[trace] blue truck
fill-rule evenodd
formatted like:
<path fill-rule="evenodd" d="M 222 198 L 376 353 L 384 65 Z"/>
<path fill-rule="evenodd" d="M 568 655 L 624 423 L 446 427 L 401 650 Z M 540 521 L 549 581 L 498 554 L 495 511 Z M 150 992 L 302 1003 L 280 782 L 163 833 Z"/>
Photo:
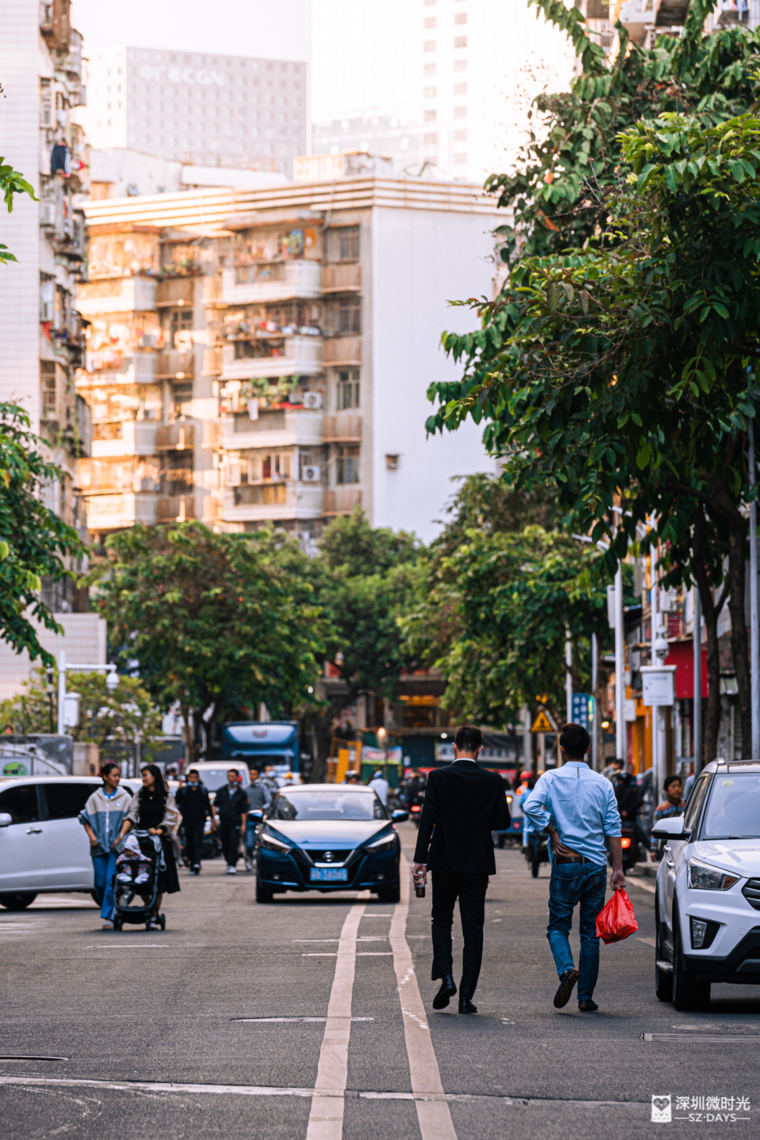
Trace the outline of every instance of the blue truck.
<path fill-rule="evenodd" d="M 222 730 L 223 755 L 225 760 L 244 760 L 262 770 L 269 765 L 273 766 L 277 775 L 281 776 L 288 772 L 297 773 L 299 768 L 299 738 L 297 721 L 270 721 L 266 722 L 230 722 L 223 725 Z"/>

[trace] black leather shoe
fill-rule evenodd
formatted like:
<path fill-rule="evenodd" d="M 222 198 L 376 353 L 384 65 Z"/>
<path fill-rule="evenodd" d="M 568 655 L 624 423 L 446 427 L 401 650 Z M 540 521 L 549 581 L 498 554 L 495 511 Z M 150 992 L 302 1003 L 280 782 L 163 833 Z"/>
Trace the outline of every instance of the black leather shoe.
<path fill-rule="evenodd" d="M 440 988 L 433 1000 L 433 1009 L 442 1009 L 448 1006 L 451 998 L 457 993 L 457 988 L 451 975 L 444 977 Z"/>
<path fill-rule="evenodd" d="M 598 1005 L 592 999 L 586 999 L 584 1000 L 579 1000 L 578 1005 L 579 1012 L 594 1012 L 598 1010 Z"/>
<path fill-rule="evenodd" d="M 471 1000 L 460 996 L 459 1005 L 459 1014 L 477 1014 L 477 1008 Z"/>
<path fill-rule="evenodd" d="M 579 977 L 579 972 L 575 967 L 564 972 L 560 979 L 560 984 L 554 996 L 554 1004 L 555 1008 L 563 1008 L 568 1002 Z"/>

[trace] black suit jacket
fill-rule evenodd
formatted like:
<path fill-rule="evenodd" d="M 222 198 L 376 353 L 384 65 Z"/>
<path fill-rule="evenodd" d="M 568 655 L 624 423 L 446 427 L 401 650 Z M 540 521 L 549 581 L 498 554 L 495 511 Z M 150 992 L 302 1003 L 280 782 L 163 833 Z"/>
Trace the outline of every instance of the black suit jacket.
<path fill-rule="evenodd" d="M 425 864 L 432 870 L 487 874 L 496 874 L 491 831 L 508 829 L 511 819 L 502 779 L 498 773 L 481 768 L 471 761 L 462 760 L 430 773 L 422 809 L 414 861 Z"/>

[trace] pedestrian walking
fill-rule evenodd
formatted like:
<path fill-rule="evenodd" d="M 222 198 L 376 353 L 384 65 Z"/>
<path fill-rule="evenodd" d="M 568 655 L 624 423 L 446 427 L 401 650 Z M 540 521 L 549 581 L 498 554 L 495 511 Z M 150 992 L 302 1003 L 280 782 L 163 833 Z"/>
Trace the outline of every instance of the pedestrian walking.
<path fill-rule="evenodd" d="M 185 853 L 190 873 L 196 875 L 200 874 L 206 819 L 210 817 L 212 821 L 212 828 L 216 829 L 217 825 L 215 808 L 211 801 L 207 790 L 201 782 L 197 769 L 190 769 L 187 775 L 187 783 L 178 789 L 176 800 L 182 819 Z"/>
<path fill-rule="evenodd" d="M 453 977 L 452 929 L 455 904 L 458 898 L 464 940 L 463 967 L 459 990 L 459 1012 L 464 1015 L 478 1012 L 473 1000 L 482 962 L 485 901 L 489 878 L 496 870 L 491 832 L 509 828 L 510 815 L 501 775 L 478 767 L 477 761 L 483 745 L 482 732 L 475 725 L 464 725 L 457 730 L 454 741 L 454 763 L 429 773 L 420 820 L 413 870 L 415 883 L 427 884 L 427 871 L 432 871 L 432 934 L 433 952 L 432 979 L 443 981 L 432 1003 L 435 1009 L 444 1009 L 458 990 Z"/>
<path fill-rule="evenodd" d="M 384 806 L 387 806 L 388 798 L 390 790 L 390 785 L 383 775 L 382 770 L 376 770 L 372 778 L 369 782 L 368 786 L 374 789 Z"/>
<path fill-rule="evenodd" d="M 132 797 L 128 789 L 120 787 L 120 766 L 114 762 L 106 762 L 100 770 L 103 787 L 91 794 L 78 818 L 83 825 L 90 841 L 94 876 L 94 887 L 98 903 L 101 907 L 102 929 L 112 930 L 115 904 L 113 882 L 116 871 L 117 846 L 123 822 L 127 814 Z"/>
<path fill-rule="evenodd" d="M 582 726 L 570 723 L 563 726 L 559 742 L 563 766 L 544 773 L 523 803 L 523 809 L 534 831 L 549 833 L 551 870 L 547 936 L 559 978 L 559 985 L 554 997 L 554 1007 L 564 1008 L 578 982 L 578 1007 L 581 1012 L 593 1012 L 599 1008 L 592 998 L 599 970 L 599 941 L 596 935 L 596 919 L 604 904 L 606 884 L 606 837 L 609 843 L 613 869 L 610 885 L 613 891 L 623 888 L 621 823 L 612 783 L 602 775 L 592 771 L 585 760 L 590 744 L 589 734 Z M 580 904 L 580 947 L 579 968 L 575 967 L 569 941 L 574 909 Z"/>
<path fill-rule="evenodd" d="M 259 770 L 252 766 L 249 770 L 250 785 L 246 790 L 248 802 L 248 811 L 266 811 L 270 804 L 272 799 L 271 791 L 260 777 Z M 248 816 L 246 823 L 245 837 L 246 859 L 246 870 L 250 872 L 253 868 L 253 860 L 258 822 Z"/>
<path fill-rule="evenodd" d="M 161 770 L 156 764 L 149 764 L 143 768 L 141 773 L 143 786 L 132 798 L 119 835 L 120 840 L 132 828 L 138 839 L 153 837 L 152 845 L 156 854 L 158 871 L 157 894 L 151 926 L 158 929 L 158 916 L 164 895 L 178 892 L 180 887 L 172 841 L 172 837 L 178 825 L 179 815 L 175 799 L 164 780 Z"/>
<path fill-rule="evenodd" d="M 248 797 L 239 784 L 239 774 L 237 768 L 229 768 L 227 775 L 227 784 L 221 787 L 215 797 L 215 807 L 219 818 L 220 834 L 222 850 L 227 862 L 227 874 L 236 874 L 240 843 L 241 831 L 245 835 L 249 806 Z"/>
<path fill-rule="evenodd" d="M 270 764 L 267 764 L 264 769 L 263 777 L 261 777 L 262 781 L 269 791 L 272 798 L 275 796 L 279 789 L 279 785 L 275 773 L 274 766 Z"/>

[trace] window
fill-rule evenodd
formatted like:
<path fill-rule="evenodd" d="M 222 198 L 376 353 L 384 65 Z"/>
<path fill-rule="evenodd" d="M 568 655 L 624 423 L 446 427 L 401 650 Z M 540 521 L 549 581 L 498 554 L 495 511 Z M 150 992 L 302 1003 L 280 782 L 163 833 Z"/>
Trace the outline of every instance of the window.
<path fill-rule="evenodd" d="M 436 40 L 426 40 L 423 45 L 424 51 L 427 52 L 434 52 L 436 49 Z"/>
<path fill-rule="evenodd" d="M 454 48 L 467 48 L 467 36 L 459 36 L 454 38 Z"/>
<path fill-rule="evenodd" d="M 467 83 L 460 83 L 454 85 L 454 95 L 463 95 L 467 94 Z"/>
<path fill-rule="evenodd" d="M 77 817 L 84 807 L 88 797 L 100 787 L 99 783 L 85 784 L 48 783 L 44 785 L 44 790 L 47 807 L 47 820 L 57 820 Z"/>
<path fill-rule="evenodd" d="M 360 407 L 360 370 L 354 370 L 341 370 L 338 374 L 336 389 L 336 411 Z"/>
<path fill-rule="evenodd" d="M 328 230 L 328 261 L 358 261 L 360 254 L 360 226 L 344 226 Z"/>
<path fill-rule="evenodd" d="M 335 449 L 335 481 L 337 485 L 354 484 L 360 483 L 360 447 L 356 445 L 337 445 Z"/>
<path fill-rule="evenodd" d="M 458 165 L 466 164 L 467 160 L 467 155 L 463 153 L 459 153 L 454 155 L 454 163 Z"/>
<path fill-rule="evenodd" d="M 708 775 L 705 775 L 696 783 L 688 801 L 684 815 L 684 826 L 687 830 L 693 828 L 696 822 L 710 781 Z"/>
<path fill-rule="evenodd" d="M 423 22 L 423 27 L 427 29 L 432 29 L 436 27 L 436 17 L 426 17 Z"/>
<path fill-rule="evenodd" d="M 166 466 L 161 473 L 161 493 L 166 496 L 183 495 L 189 493 L 193 486 L 193 462 L 192 451 L 167 452 L 165 460 Z"/>
<path fill-rule="evenodd" d="M 42 406 L 40 417 L 44 420 L 54 419 L 56 415 L 56 388 L 55 361 L 40 361 Z"/>
<path fill-rule="evenodd" d="M 437 114 L 436 109 L 425 109 L 424 112 L 424 122 L 431 122 L 436 120 Z"/>
<path fill-rule="evenodd" d="M 437 95 L 437 88 L 433 86 L 429 87 L 425 87 L 423 92 L 424 98 L 435 98 Z"/>
<path fill-rule="evenodd" d="M 174 383 L 172 386 L 172 394 L 173 414 L 175 419 L 191 414 L 191 406 L 193 395 L 193 388 L 192 383 Z"/>
<path fill-rule="evenodd" d="M 426 76 L 432 76 L 436 74 L 436 66 L 435 62 L 430 64 L 425 64 L 423 70 L 423 74 Z"/>
<path fill-rule="evenodd" d="M 361 297 L 350 295 L 339 298 L 335 315 L 335 333 L 339 335 L 361 334 Z"/>
<path fill-rule="evenodd" d="M 466 12 L 462 12 L 454 14 L 454 24 L 457 25 L 466 24 L 468 18 Z"/>
<path fill-rule="evenodd" d="M 438 134 L 434 132 L 429 133 L 424 133 L 424 146 L 432 146 L 437 145 L 438 141 Z"/>
<path fill-rule="evenodd" d="M 11 815 L 13 824 L 25 824 L 39 821 L 39 814 L 37 800 L 37 790 L 36 785 L 17 785 L 0 792 L 0 813 L 6 813 Z"/>
<path fill-rule="evenodd" d="M 188 339 L 193 327 L 193 314 L 192 307 L 184 307 L 180 309 L 172 309 L 170 315 L 170 346 L 174 348 L 186 348 Z M 170 260 L 172 255 L 167 251 Z"/>
<path fill-rule="evenodd" d="M 460 118 L 467 117 L 467 106 L 458 106 L 454 108 L 454 118 Z"/>
<path fill-rule="evenodd" d="M 455 130 L 454 133 L 454 141 L 459 142 L 466 141 L 467 137 L 467 130 Z"/>
<path fill-rule="evenodd" d="M 454 71 L 463 71 L 467 70 L 467 59 L 459 59 L 454 61 Z"/>

